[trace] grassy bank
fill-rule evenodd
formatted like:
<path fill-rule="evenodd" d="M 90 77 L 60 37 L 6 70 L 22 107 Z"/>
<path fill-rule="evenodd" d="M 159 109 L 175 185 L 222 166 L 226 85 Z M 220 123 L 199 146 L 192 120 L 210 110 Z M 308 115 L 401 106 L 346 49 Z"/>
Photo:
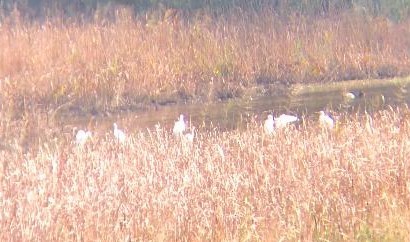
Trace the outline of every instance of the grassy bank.
<path fill-rule="evenodd" d="M 0 46 L 2 50 L 0 62 L 0 93 L 4 111 L 14 117 L 20 117 L 27 110 L 39 108 L 83 112 L 93 112 L 139 108 L 151 103 L 160 104 L 199 100 L 210 101 L 242 96 L 250 87 L 256 86 L 273 88 L 270 84 L 329 82 L 353 79 L 383 78 L 410 74 L 409 52 L 410 21 L 394 23 L 383 17 L 374 18 L 354 12 L 336 17 L 309 17 L 293 15 L 278 18 L 273 11 L 253 12 L 239 12 L 223 17 L 214 17 L 199 11 L 196 16 L 185 17 L 179 12 L 167 11 L 161 15 L 152 14 L 146 17 L 135 17 L 126 9 L 117 11 L 116 20 L 112 22 L 102 21 L 86 24 L 67 23 L 51 20 L 43 24 L 27 23 L 15 17 L 3 22 L 0 28 Z"/>
<path fill-rule="evenodd" d="M 377 112 L 371 117 L 341 117 L 336 131 L 323 131 L 315 120 L 306 122 L 298 128 L 285 129 L 272 136 L 264 136 L 259 123 L 250 124 L 247 130 L 221 133 L 217 131 L 199 131 L 197 138 L 192 144 L 178 141 L 166 130 L 129 134 L 127 144 L 120 147 L 112 138 L 112 134 L 96 137 L 82 149 L 71 144 L 72 136 L 46 141 L 36 151 L 22 154 L 16 146 L 13 152 L 1 150 L 0 180 L 1 184 L 0 201 L 2 209 L 0 213 L 1 228 L 0 237 L 3 241 L 32 240 L 82 240 L 86 241 L 151 240 L 224 241 L 228 240 L 297 241 L 405 241 L 409 239 L 409 193 L 410 121 L 407 108 Z"/>

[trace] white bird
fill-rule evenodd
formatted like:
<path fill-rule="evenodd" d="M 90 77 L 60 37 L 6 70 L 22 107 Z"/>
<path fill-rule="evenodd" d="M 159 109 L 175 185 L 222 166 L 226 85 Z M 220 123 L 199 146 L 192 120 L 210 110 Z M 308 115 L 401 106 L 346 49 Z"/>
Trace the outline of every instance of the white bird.
<path fill-rule="evenodd" d="M 192 143 L 195 137 L 195 127 L 192 127 L 191 129 L 191 133 L 186 133 L 184 137 L 185 137 L 186 141 L 190 142 Z"/>
<path fill-rule="evenodd" d="M 278 117 L 274 119 L 274 123 L 276 128 L 282 128 L 291 123 L 296 122 L 299 120 L 298 117 L 290 115 L 283 114 Z"/>
<path fill-rule="evenodd" d="M 272 134 L 274 131 L 274 122 L 273 115 L 269 114 L 267 118 L 264 123 L 264 130 L 266 134 Z"/>
<path fill-rule="evenodd" d="M 125 141 L 126 137 L 125 133 L 122 130 L 118 129 L 118 127 L 116 123 L 113 124 L 114 130 L 114 135 L 117 140 L 121 143 L 123 143 Z"/>
<path fill-rule="evenodd" d="M 173 134 L 176 135 L 181 136 L 185 130 L 186 128 L 186 127 L 183 114 L 180 114 L 178 121 L 175 122 L 173 129 Z"/>
<path fill-rule="evenodd" d="M 364 92 L 363 92 L 359 90 L 355 90 L 353 91 L 349 91 L 351 92 L 344 93 L 344 97 L 348 99 L 351 99 L 360 98 L 364 96 Z"/>
<path fill-rule="evenodd" d="M 326 114 L 325 113 L 324 111 L 320 111 L 319 121 L 321 126 L 325 128 L 332 129 L 334 128 L 335 122 L 333 118 Z"/>
<path fill-rule="evenodd" d="M 89 131 L 79 130 L 76 135 L 75 137 L 76 141 L 76 144 L 80 145 L 84 145 L 89 138 L 91 138 L 91 132 Z"/>

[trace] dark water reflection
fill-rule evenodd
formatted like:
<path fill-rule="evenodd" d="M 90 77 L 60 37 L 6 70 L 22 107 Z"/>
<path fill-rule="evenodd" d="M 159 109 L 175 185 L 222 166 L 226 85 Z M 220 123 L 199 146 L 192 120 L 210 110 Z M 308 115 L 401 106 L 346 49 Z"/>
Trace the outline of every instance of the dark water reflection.
<path fill-rule="evenodd" d="M 141 113 L 129 113 L 113 117 L 97 117 L 92 128 L 102 132 L 112 130 L 112 122 L 117 122 L 121 127 L 129 132 L 146 129 L 154 129 L 155 124 L 159 124 L 166 129 L 172 130 L 173 124 L 181 113 L 185 115 L 187 121 L 197 127 L 208 129 L 216 128 L 222 131 L 246 127 L 249 122 L 262 122 L 268 114 L 273 112 L 277 115 L 283 113 L 301 116 L 308 118 L 316 118 L 318 110 L 326 110 L 340 112 L 349 112 L 370 113 L 387 107 L 387 105 L 395 106 L 410 102 L 410 95 L 409 90 L 410 78 L 395 80 L 352 81 L 334 84 L 305 86 L 293 86 L 281 93 L 271 96 L 263 96 L 253 95 L 253 97 L 208 104 L 194 104 L 169 106 Z M 73 125 L 86 128 L 90 117 L 66 120 L 66 125 Z M 365 93 L 364 97 L 349 99 L 344 96 L 345 92 L 359 90 Z"/>

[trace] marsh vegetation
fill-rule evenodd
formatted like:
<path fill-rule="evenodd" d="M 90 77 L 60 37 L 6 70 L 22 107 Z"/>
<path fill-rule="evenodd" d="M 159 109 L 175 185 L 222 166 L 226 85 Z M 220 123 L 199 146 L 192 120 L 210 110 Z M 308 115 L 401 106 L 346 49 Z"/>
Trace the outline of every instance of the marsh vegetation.
<path fill-rule="evenodd" d="M 272 135 L 265 135 L 261 123 L 249 123 L 247 130 L 222 132 L 197 130 L 193 143 L 175 138 L 170 129 L 157 128 L 147 131 L 127 134 L 127 143 L 117 143 L 111 131 L 105 136 L 94 137 L 82 147 L 72 143 L 73 137 L 67 137 L 64 143 L 53 140 L 44 141 L 35 152 L 22 153 L 17 146 L 13 152 L 1 150 L 1 236 L 2 240 L 28 240 L 41 238 L 47 240 L 166 240 L 190 241 L 205 240 L 291 240 L 315 241 L 320 240 L 343 241 L 350 240 L 404 241 L 409 238 L 408 222 L 409 190 L 410 125 L 409 110 L 405 107 L 376 112 L 372 115 L 359 116 L 341 115 L 334 130 L 321 129 L 317 120 L 306 120 L 299 125 L 282 129 Z"/>
<path fill-rule="evenodd" d="M 51 17 L 31 22 L 16 9 L 1 17 L 0 32 L 0 208 L 0 241 L 38 240 L 131 241 L 141 240 L 210 241 L 253 240 L 276 241 L 370 241 L 409 241 L 409 204 L 410 110 L 402 102 L 407 102 L 407 84 L 398 83 L 400 94 L 394 108 L 383 102 L 369 112 L 353 112 L 340 109 L 334 112 L 337 119 L 333 129 L 325 129 L 319 125 L 318 117 L 298 113 L 299 122 L 266 135 L 262 122 L 273 107 L 266 108 L 258 117 L 241 120 L 241 129 L 224 129 L 217 125 L 205 126 L 192 120 L 187 128 L 192 136 L 172 135 L 172 121 L 138 130 L 130 128 L 138 119 L 115 120 L 122 111 L 150 111 L 174 104 L 213 102 L 228 100 L 253 100 L 253 94 L 267 96 L 280 93 L 302 98 L 312 92 L 325 93 L 318 84 L 338 82 L 353 79 L 379 79 L 410 75 L 410 22 L 406 19 L 391 19 L 384 15 L 373 15 L 357 11 L 353 6 L 336 14 L 305 14 L 284 9 L 260 8 L 247 11 L 241 8 L 224 9 L 223 15 L 204 8 L 188 12 L 172 8 L 137 14 L 129 8 L 114 8 L 109 19 L 101 18 L 97 10 L 87 21 L 68 18 Z M 96 129 L 95 118 L 78 128 L 91 131 L 92 135 L 77 141 L 72 126 L 63 121 L 92 115 L 109 119 L 109 127 Z M 125 134 L 116 129 L 117 139 L 113 133 L 114 120 Z M 323 99 L 314 108 L 329 108 Z M 366 101 L 370 101 L 371 91 L 366 90 Z"/>
<path fill-rule="evenodd" d="M 410 74 L 409 51 L 410 27 L 408 21 L 394 22 L 384 17 L 371 17 L 352 12 L 326 17 L 316 17 L 292 14 L 280 17 L 272 10 L 266 9 L 258 12 L 234 10 L 229 14 L 217 17 L 199 11 L 196 15 L 189 18 L 177 15 L 172 18 L 153 19 L 135 15 L 127 9 L 117 9 L 115 20 L 80 23 L 53 19 L 43 22 L 26 22 L 12 15 L 0 27 L 0 44 L 2 48 L 0 68 L 2 102 L 7 104 L 3 109 L 10 115 L 17 118 L 21 117 L 25 111 L 34 109 L 53 110 L 75 114 L 113 112 L 123 110 L 139 110 L 153 105 L 224 100 L 243 96 L 249 89 L 257 87 L 269 94 L 282 86 L 297 83 L 321 83 L 355 79 L 385 78 Z"/>

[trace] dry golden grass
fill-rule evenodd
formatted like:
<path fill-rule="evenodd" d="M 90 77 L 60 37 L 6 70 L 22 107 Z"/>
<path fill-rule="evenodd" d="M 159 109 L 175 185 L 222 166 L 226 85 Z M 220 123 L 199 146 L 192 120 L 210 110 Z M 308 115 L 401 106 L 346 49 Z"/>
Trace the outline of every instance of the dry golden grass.
<path fill-rule="evenodd" d="M 350 79 L 379 78 L 410 74 L 409 52 L 410 28 L 409 21 L 394 23 L 382 17 L 374 18 L 354 13 L 325 18 L 317 18 L 300 16 L 278 17 L 270 10 L 263 12 L 243 12 L 239 10 L 231 15 L 217 18 L 198 12 L 196 16 L 188 18 L 176 13 L 170 20 L 164 12 L 164 17 L 134 17 L 126 10 L 118 10 L 115 22 L 104 21 L 85 24 L 67 23 L 51 20 L 43 24 L 31 23 L 16 20 L 3 23 L 0 27 L 0 66 L 1 94 L 6 103 L 7 112 L 17 115 L 23 110 L 34 108 L 61 108 L 85 111 L 98 111 L 137 107 L 141 104 L 176 102 L 182 100 L 218 100 L 242 95 L 248 88 L 257 85 L 284 83 L 328 82 Z"/>
<path fill-rule="evenodd" d="M 405 108 L 378 112 L 371 116 L 343 117 L 334 131 L 321 130 L 316 120 L 306 120 L 302 125 L 280 131 L 273 136 L 265 136 L 259 123 L 250 124 L 247 130 L 225 132 L 201 131 L 193 144 L 177 141 L 168 129 L 130 134 L 126 145 L 120 146 L 112 139 L 112 134 L 95 138 L 83 148 L 70 144 L 73 137 L 59 137 L 66 142 L 47 141 L 34 151 L 25 154 L 17 148 L 13 151 L 1 151 L 0 234 L 1 241 L 40 240 L 128 241 L 143 240 L 213 241 L 252 240 L 275 241 L 354 241 L 406 241 L 410 239 L 409 189 L 410 125 L 409 110 Z"/>

